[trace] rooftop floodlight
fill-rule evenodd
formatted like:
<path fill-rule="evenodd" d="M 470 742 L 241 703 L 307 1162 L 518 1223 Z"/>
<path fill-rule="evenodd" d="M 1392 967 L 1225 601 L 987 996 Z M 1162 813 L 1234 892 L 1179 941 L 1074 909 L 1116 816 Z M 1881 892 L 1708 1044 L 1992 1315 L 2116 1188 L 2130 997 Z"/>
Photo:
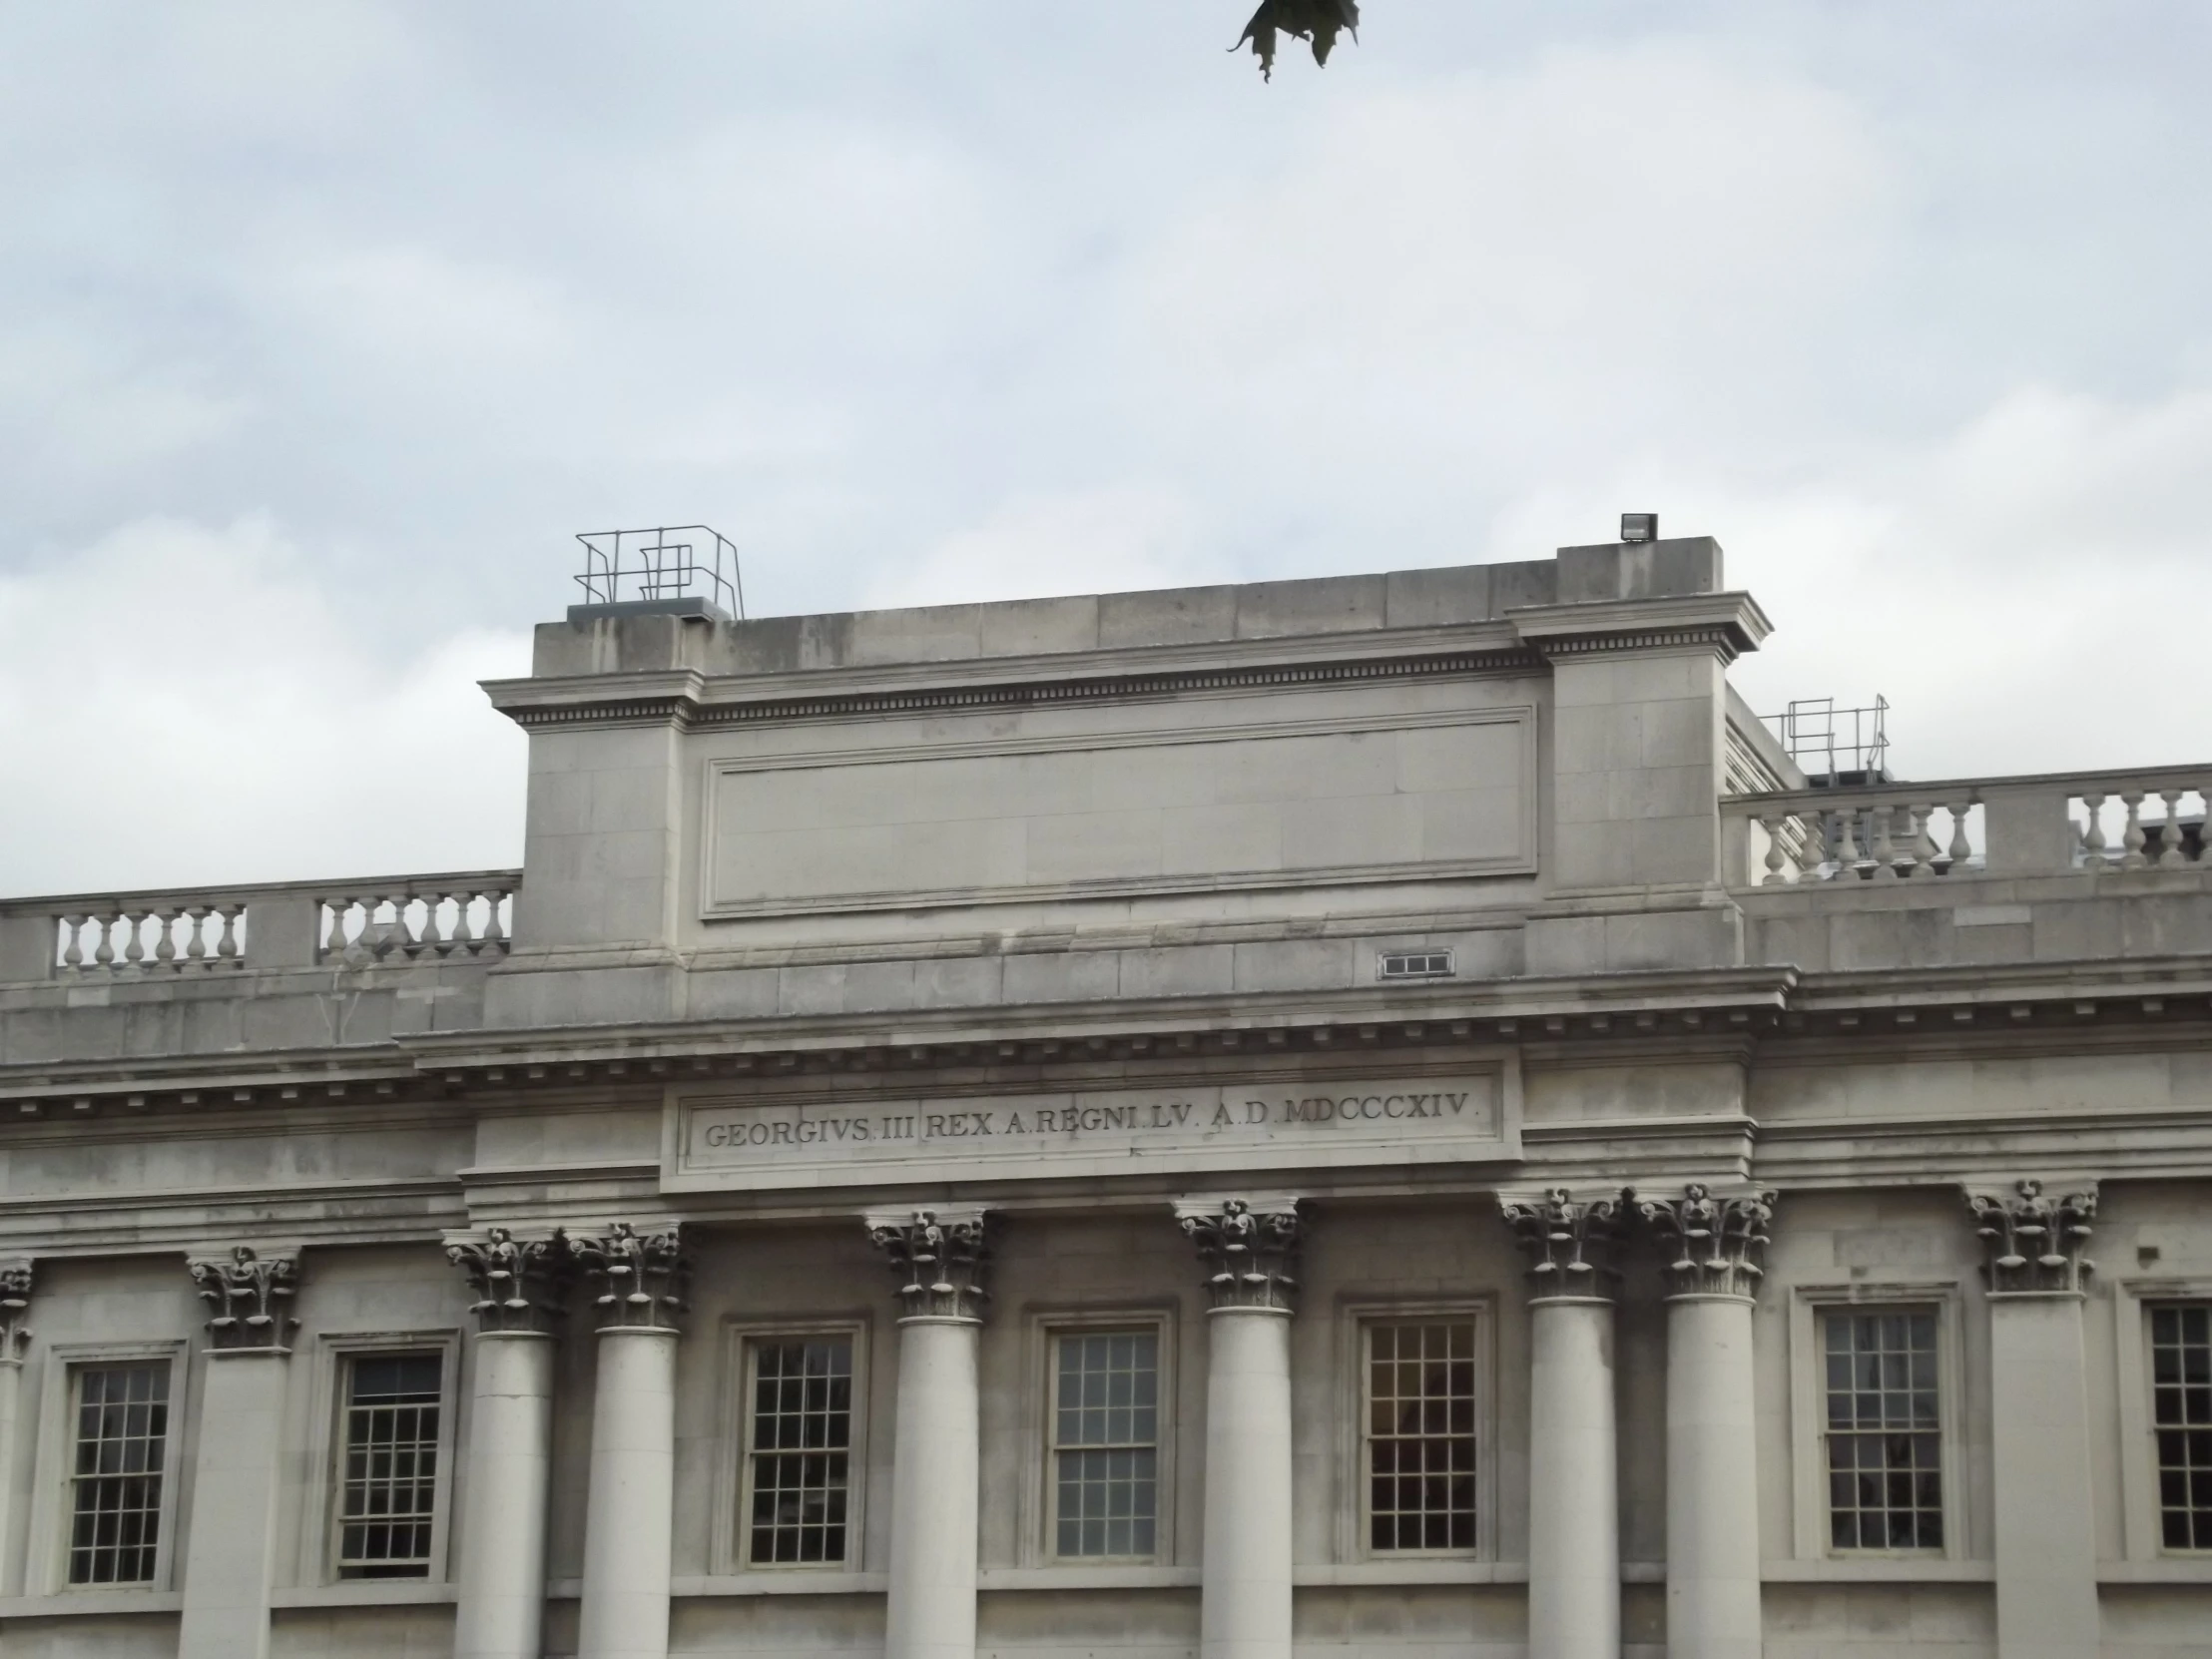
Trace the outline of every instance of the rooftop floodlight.
<path fill-rule="evenodd" d="M 1657 539 L 1658 519 L 1656 513 L 1622 513 L 1620 520 L 1620 540 L 1624 543 L 1651 542 Z"/>

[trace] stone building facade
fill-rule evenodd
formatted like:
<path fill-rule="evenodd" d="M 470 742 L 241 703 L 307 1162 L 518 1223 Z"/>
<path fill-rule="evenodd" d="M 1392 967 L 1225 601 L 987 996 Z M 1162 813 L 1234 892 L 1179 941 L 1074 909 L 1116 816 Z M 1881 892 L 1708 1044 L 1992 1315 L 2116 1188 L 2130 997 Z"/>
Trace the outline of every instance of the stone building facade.
<path fill-rule="evenodd" d="M 1327 1659 L 2200 1655 L 2212 1651 L 2212 908 L 2201 769 L 1811 788 L 1726 681 L 1769 624 L 1705 539 L 1569 548 L 1544 561 L 1315 581 L 735 623 L 685 601 L 589 608 L 539 630 L 533 675 L 487 689 L 531 740 L 523 869 L 15 901 L 0 905 L 0 1650 L 12 1656 L 770 1656 L 780 1659 Z M 363 811 L 449 812 L 394 778 L 358 791 Z"/>

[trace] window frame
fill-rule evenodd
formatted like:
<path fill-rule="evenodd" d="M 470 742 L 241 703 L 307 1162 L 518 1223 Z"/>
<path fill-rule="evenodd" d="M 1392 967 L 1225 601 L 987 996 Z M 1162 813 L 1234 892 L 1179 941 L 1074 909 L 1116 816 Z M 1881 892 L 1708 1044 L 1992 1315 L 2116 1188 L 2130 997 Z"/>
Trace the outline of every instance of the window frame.
<path fill-rule="evenodd" d="M 870 1416 L 869 1318 L 857 1315 L 815 1319 L 745 1319 L 724 1321 L 719 1416 L 723 1454 L 716 1459 L 710 1547 L 719 1571 L 725 1574 L 853 1573 L 864 1571 L 868 1432 Z M 753 1395 L 755 1353 L 760 1344 L 786 1340 L 805 1341 L 839 1336 L 851 1343 L 851 1409 L 847 1450 L 846 1547 L 844 1560 L 755 1563 L 747 1546 L 751 1527 L 740 1518 L 750 1514 L 753 1498 Z"/>
<path fill-rule="evenodd" d="M 25 1594 L 131 1596 L 164 1594 L 174 1588 L 177 1574 L 176 1543 L 184 1443 L 191 1415 L 189 1350 L 188 1342 L 181 1339 L 146 1343 L 57 1344 L 48 1348 L 39 1404 L 39 1429 L 34 1454 L 35 1480 L 25 1581 Z M 79 1375 L 85 1370 L 165 1363 L 169 1366 L 169 1416 L 164 1439 L 155 1569 L 151 1579 L 125 1583 L 70 1583 L 68 1535 L 74 1521 L 73 1488 Z"/>
<path fill-rule="evenodd" d="M 1175 1560 L 1175 1519 L 1178 1508 L 1176 1436 L 1181 1414 L 1178 1395 L 1179 1304 L 1158 1302 L 1112 1306 L 1032 1310 L 1026 1319 L 1021 1481 L 1017 1508 L 1019 1566 L 1102 1573 L 1170 1564 Z M 1154 1551 L 1148 1556 L 1062 1556 L 1057 1553 L 1057 1490 L 1053 1408 L 1057 1380 L 1055 1358 L 1059 1336 L 1152 1331 L 1158 1357 L 1155 1458 Z"/>
<path fill-rule="evenodd" d="M 2115 1361 L 2121 1435 L 2120 1478 L 2124 1558 L 2144 1562 L 2191 1562 L 2212 1559 L 2212 1551 L 2172 1549 L 2164 1545 L 2159 1503 L 2155 1420 L 2151 1400 L 2150 1328 L 2144 1305 L 2212 1304 L 2212 1277 L 2197 1275 L 2131 1277 L 2114 1281 Z"/>
<path fill-rule="evenodd" d="M 1161 1450 L 1171 1406 L 1164 1393 L 1165 1366 L 1161 1328 L 1156 1320 L 1123 1324 L 1063 1325 L 1052 1329 L 1046 1336 L 1045 1399 L 1042 1404 L 1044 1561 L 1053 1566 L 1123 1566 L 1156 1564 L 1159 1559 L 1159 1519 L 1166 1495 L 1160 1484 Z M 1155 1344 L 1154 1382 L 1154 1434 L 1149 1444 L 1154 1456 L 1154 1509 L 1151 1518 L 1155 1545 L 1151 1551 L 1121 1555 L 1062 1554 L 1059 1550 L 1059 1464 L 1063 1450 L 1082 1448 L 1064 1448 L 1057 1439 L 1061 1347 L 1066 1340 L 1117 1336 L 1149 1336 Z"/>
<path fill-rule="evenodd" d="M 1796 1559 L 1816 1561 L 1955 1561 L 1969 1558 L 1967 1487 L 1969 1473 L 1964 1436 L 1967 1389 L 1960 1281 L 1937 1281 L 1802 1285 L 1793 1287 L 1789 1310 L 1794 1541 Z M 1940 1548 L 1838 1548 L 1832 1544 L 1826 1389 L 1825 1314 L 1932 1312 L 1936 1322 L 1938 1446 L 1943 1542 Z"/>
<path fill-rule="evenodd" d="M 461 1332 L 451 1327 L 426 1330 L 315 1334 L 313 1345 L 311 1435 L 300 1529 L 300 1583 L 351 1586 L 367 1582 L 419 1586 L 452 1583 L 451 1530 L 459 1472 Z M 337 1512 L 344 1492 L 337 1465 L 345 1453 L 346 1381 L 354 1358 L 437 1352 L 441 1357 L 440 1410 L 430 1569 L 422 1576 L 369 1580 L 342 1576 L 337 1557 L 343 1539 Z"/>
<path fill-rule="evenodd" d="M 1338 1559 L 1348 1562 L 1497 1561 L 1498 1551 L 1497 1298 L 1488 1295 L 1448 1299 L 1348 1301 L 1339 1307 L 1338 1418 L 1340 1425 L 1338 1531 Z M 1438 1323 L 1463 1320 L 1473 1324 L 1475 1476 L 1475 1542 L 1471 1548 L 1381 1550 L 1373 1546 L 1369 1408 L 1369 1333 L 1377 1326 Z"/>

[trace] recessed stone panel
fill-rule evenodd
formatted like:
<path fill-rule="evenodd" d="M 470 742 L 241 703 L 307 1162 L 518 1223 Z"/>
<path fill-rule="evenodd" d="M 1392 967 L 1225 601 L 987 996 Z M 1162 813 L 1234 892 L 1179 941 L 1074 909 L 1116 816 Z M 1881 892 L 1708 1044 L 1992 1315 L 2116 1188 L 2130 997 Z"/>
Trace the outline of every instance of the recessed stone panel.
<path fill-rule="evenodd" d="M 969 744 L 950 754 L 897 750 L 715 760 L 708 769 L 703 911 L 707 918 L 1257 887 L 1304 882 L 1526 872 L 1534 867 L 1531 710 L 1418 712 L 1314 731 L 1240 727 Z"/>

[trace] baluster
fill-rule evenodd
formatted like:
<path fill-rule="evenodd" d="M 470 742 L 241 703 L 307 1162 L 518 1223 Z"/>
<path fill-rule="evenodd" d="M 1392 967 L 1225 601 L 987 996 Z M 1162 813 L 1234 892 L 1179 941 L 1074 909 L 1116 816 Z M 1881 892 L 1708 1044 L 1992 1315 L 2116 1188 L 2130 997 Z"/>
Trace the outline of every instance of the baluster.
<path fill-rule="evenodd" d="M 1816 879 L 1826 879 L 1825 869 L 1830 857 L 1827 830 L 1829 817 L 1824 810 L 1799 816 L 1798 820 L 1803 837 L 1799 862 L 1802 871 Z"/>
<path fill-rule="evenodd" d="M 218 961 L 235 962 L 242 956 L 239 933 L 244 914 L 244 905 L 234 903 L 215 906 L 213 911 L 218 923 L 215 953 Z"/>
<path fill-rule="evenodd" d="M 122 958 L 125 965 L 135 966 L 141 963 L 145 956 L 143 933 L 143 924 L 147 917 L 135 914 L 127 910 L 121 915 L 121 925 L 125 940 Z"/>
<path fill-rule="evenodd" d="M 111 968 L 115 959 L 113 934 L 114 924 L 117 919 L 114 915 L 103 913 L 92 918 L 97 931 L 97 943 L 93 958 L 94 965 L 103 968 Z"/>
<path fill-rule="evenodd" d="M 205 966 L 208 953 L 203 927 L 203 919 L 206 912 L 206 906 L 194 904 L 183 906 L 185 947 L 184 951 L 185 965 L 191 967 Z"/>
<path fill-rule="evenodd" d="M 1838 867 L 1836 878 L 1857 877 L 1862 856 L 1857 837 L 1859 811 L 1854 807 L 1847 807 L 1838 812 L 1839 836 L 1836 848 Z"/>
<path fill-rule="evenodd" d="M 61 915 L 62 941 L 61 966 L 72 969 L 81 968 L 85 960 L 83 946 L 83 928 L 88 918 L 81 913 Z"/>
<path fill-rule="evenodd" d="M 2106 862 L 2106 839 L 2101 825 L 2101 810 L 2106 797 L 2101 794 L 2081 796 L 2086 814 L 2086 820 L 2081 838 L 2081 847 L 2084 864 L 2093 867 L 2102 867 Z"/>
<path fill-rule="evenodd" d="M 319 900 L 326 919 L 326 930 L 318 946 L 318 957 L 332 957 L 341 953 L 344 945 L 345 910 L 351 901 L 341 895 L 332 895 Z"/>
<path fill-rule="evenodd" d="M 1971 858 L 1971 847 L 1967 831 L 1967 816 L 1973 804 L 1969 799 L 1955 804 L 1948 809 L 1952 816 L 1952 829 L 1948 849 L 1949 860 L 1946 873 L 1955 872 L 1965 867 Z"/>
<path fill-rule="evenodd" d="M 2180 802 L 2187 792 L 2179 789 L 2168 789 L 2158 792 L 2164 806 L 2164 815 L 2160 830 L 2160 852 L 2156 860 L 2157 866 L 2166 868 L 2185 867 L 2188 861 L 2182 849 L 2182 831 L 2180 820 Z"/>
<path fill-rule="evenodd" d="M 1930 832 L 1930 828 L 1936 808 L 1932 803 L 1907 807 L 1913 832 L 1911 849 L 1912 865 L 1908 873 L 1916 876 L 1936 874 L 1936 848 Z"/>
<path fill-rule="evenodd" d="M 1871 878 L 1878 881 L 1899 879 L 1901 873 L 1896 862 L 1897 854 L 1894 839 L 1894 826 L 1897 809 L 1886 807 L 1877 807 L 1872 810 L 1874 836 L 1874 866 Z"/>
<path fill-rule="evenodd" d="M 1763 817 L 1756 820 L 1768 838 L 1763 860 L 1766 873 L 1762 876 L 1760 884 L 1783 884 L 1786 880 L 1784 872 L 1786 857 L 1782 836 L 1785 818 L 1779 816 Z"/>
<path fill-rule="evenodd" d="M 426 917 L 426 930 L 433 952 L 442 959 L 455 949 L 461 917 L 458 902 L 450 891 L 439 889 L 429 896 Z M 454 916 L 449 924 L 445 918 L 445 906 L 450 901 L 456 904 Z"/>
<path fill-rule="evenodd" d="M 500 909 L 502 904 L 509 895 L 507 891 L 495 889 L 484 894 L 488 901 L 487 921 L 481 935 L 482 948 L 486 953 L 497 954 L 504 953 L 507 947 L 507 938 L 501 922 Z"/>
<path fill-rule="evenodd" d="M 2122 839 L 2124 851 L 2119 861 L 2121 867 L 2133 869 L 2147 867 L 2150 861 L 2143 850 L 2147 836 L 2141 822 L 2141 805 L 2144 799 L 2144 791 L 2122 792 L 2121 799 L 2127 812 Z"/>

